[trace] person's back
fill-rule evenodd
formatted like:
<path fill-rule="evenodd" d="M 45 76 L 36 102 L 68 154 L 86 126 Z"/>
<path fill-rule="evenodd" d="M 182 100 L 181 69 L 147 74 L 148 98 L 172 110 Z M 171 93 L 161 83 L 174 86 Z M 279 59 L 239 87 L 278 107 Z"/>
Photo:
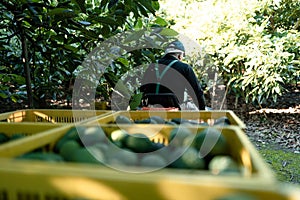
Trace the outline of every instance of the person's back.
<path fill-rule="evenodd" d="M 183 45 L 177 41 L 170 44 L 167 48 L 163 57 L 156 63 L 150 65 L 146 71 L 142 80 L 142 85 L 140 89 L 143 94 L 156 93 L 156 94 L 169 93 L 173 93 L 177 98 L 180 104 L 184 104 L 185 98 L 185 90 L 193 100 L 197 107 L 201 110 L 205 110 L 205 103 L 202 90 L 200 85 L 191 66 L 185 63 L 181 62 L 185 51 Z"/>

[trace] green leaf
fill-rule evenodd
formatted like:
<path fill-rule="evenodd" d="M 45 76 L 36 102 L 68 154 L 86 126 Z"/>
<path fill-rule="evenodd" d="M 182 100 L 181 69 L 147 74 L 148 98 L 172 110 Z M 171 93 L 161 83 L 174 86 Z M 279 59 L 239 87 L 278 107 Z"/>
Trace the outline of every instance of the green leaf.
<path fill-rule="evenodd" d="M 60 34 L 61 35 L 53 35 L 49 38 L 52 40 L 55 40 L 59 42 L 64 42 L 65 38 L 64 35 Z"/>
<path fill-rule="evenodd" d="M 81 31 L 84 35 L 86 37 L 89 39 L 97 39 L 99 35 L 92 30 L 87 30 L 83 28 L 79 30 L 81 30 Z"/>
<path fill-rule="evenodd" d="M 8 96 L 7 94 L 0 92 L 0 98 L 6 99 Z"/>
<path fill-rule="evenodd" d="M 106 7 L 110 0 L 101 0 L 100 7 L 100 8 L 104 9 Z"/>
<path fill-rule="evenodd" d="M 3 76 L 1 82 L 3 83 L 4 82 L 5 83 L 11 81 L 11 78 L 8 74 L 7 76 Z"/>
<path fill-rule="evenodd" d="M 111 17 L 99 17 L 95 19 L 97 22 L 110 25 L 116 25 L 116 23 L 115 19 L 114 19 Z"/>
<path fill-rule="evenodd" d="M 172 29 L 166 28 L 165 28 L 161 30 L 159 34 L 164 36 L 168 36 L 173 37 L 177 36 L 180 34 L 178 32 Z"/>
<path fill-rule="evenodd" d="M 280 94 L 280 87 L 278 86 L 276 86 L 275 89 L 274 89 L 277 94 Z"/>
<path fill-rule="evenodd" d="M 155 10 L 152 6 L 152 2 L 148 0 L 139 0 L 139 3 L 143 6 L 149 11 L 153 14 L 155 14 Z"/>
<path fill-rule="evenodd" d="M 119 0 L 110 0 L 108 6 L 109 10 L 110 9 L 115 5 L 117 4 Z"/>
<path fill-rule="evenodd" d="M 79 6 L 80 10 L 84 13 L 86 13 L 85 0 L 75 0 L 76 4 Z"/>
<path fill-rule="evenodd" d="M 11 100 L 15 103 L 18 101 L 16 97 L 15 96 L 11 96 Z"/>
<path fill-rule="evenodd" d="M 231 53 L 226 57 L 225 57 L 224 61 L 223 61 L 225 66 L 227 66 L 238 56 L 235 54 Z"/>
<path fill-rule="evenodd" d="M 140 17 L 139 12 L 137 8 L 137 5 L 136 4 L 132 6 L 130 6 L 130 11 L 133 12 L 135 18 L 138 19 Z"/>
<path fill-rule="evenodd" d="M 130 96 L 130 92 L 128 88 L 124 83 L 120 82 L 118 82 L 115 86 L 114 90 L 117 91 L 125 97 L 123 98 L 128 98 L 129 100 Z"/>
<path fill-rule="evenodd" d="M 155 22 L 157 24 L 161 26 L 167 26 L 168 24 L 168 22 L 162 18 L 157 16 Z"/>
<path fill-rule="evenodd" d="M 124 41 L 124 43 L 128 43 L 130 42 L 139 40 L 144 34 L 146 32 L 143 30 L 138 30 L 140 31 L 135 31 L 130 34 Z"/>
<path fill-rule="evenodd" d="M 121 63 L 125 66 L 128 67 L 129 65 L 129 61 L 126 59 L 121 57 L 116 60 Z"/>
<path fill-rule="evenodd" d="M 75 12 L 73 10 L 64 8 L 55 8 L 51 10 L 47 13 L 50 15 L 60 15 L 67 18 L 71 18 L 76 16 Z"/>
<path fill-rule="evenodd" d="M 65 48 L 74 52 L 77 52 L 79 50 L 77 48 L 70 45 L 64 45 L 64 49 Z"/>
<path fill-rule="evenodd" d="M 160 9 L 160 5 L 158 1 L 152 1 L 152 6 L 155 10 L 159 10 Z"/>
<path fill-rule="evenodd" d="M 101 27 L 101 34 L 104 36 L 109 36 L 107 35 L 111 34 L 111 30 L 110 26 L 106 25 L 103 25 L 102 29 Z"/>
<path fill-rule="evenodd" d="M 139 18 L 136 22 L 135 26 L 133 27 L 136 29 L 141 29 L 143 26 L 143 22 L 141 18 Z"/>
<path fill-rule="evenodd" d="M 15 81 L 19 84 L 25 84 L 25 78 L 24 77 L 19 75 L 15 75 Z"/>
<path fill-rule="evenodd" d="M 153 63 L 155 60 L 155 56 L 151 51 L 147 50 L 142 50 L 142 54 L 149 58 L 150 58 L 150 59 Z"/>
<path fill-rule="evenodd" d="M 143 16 L 148 17 L 149 17 L 148 14 L 147 10 L 141 5 L 139 4 L 137 4 L 139 10 Z"/>
<path fill-rule="evenodd" d="M 143 94 L 141 93 L 137 93 L 139 94 L 134 94 L 131 99 L 130 104 L 130 109 L 132 110 L 136 110 L 136 108 L 140 105 Z"/>

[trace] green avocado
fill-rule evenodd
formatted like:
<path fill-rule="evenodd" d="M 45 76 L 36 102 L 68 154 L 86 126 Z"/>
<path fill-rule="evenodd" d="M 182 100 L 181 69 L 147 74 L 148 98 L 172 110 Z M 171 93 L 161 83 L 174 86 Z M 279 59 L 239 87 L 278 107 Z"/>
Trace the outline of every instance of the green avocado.
<path fill-rule="evenodd" d="M 18 157 L 17 158 L 17 159 L 21 159 L 36 160 L 40 160 L 52 162 L 63 162 L 64 160 L 62 156 L 58 154 L 51 152 L 31 152 L 22 155 Z"/>
<path fill-rule="evenodd" d="M 110 137 L 111 141 L 119 147 L 122 148 L 125 144 L 126 138 L 130 136 L 129 135 L 127 131 L 122 129 L 117 129 L 119 130 L 115 130 L 111 132 Z"/>
<path fill-rule="evenodd" d="M 158 167 L 162 168 L 167 166 L 167 162 L 162 156 L 158 155 L 154 155 L 150 154 L 152 155 L 143 155 L 143 156 L 140 161 L 140 166 L 147 167 Z"/>
<path fill-rule="evenodd" d="M 197 133 L 197 134 L 191 146 L 192 146 L 199 150 L 201 149 L 201 151 L 213 156 L 218 155 L 224 155 L 228 153 L 228 145 L 226 139 L 222 133 L 217 129 L 213 127 L 208 127 Z"/>
<path fill-rule="evenodd" d="M 170 121 L 165 121 L 165 124 L 174 126 L 178 125 L 174 122 Z"/>
<path fill-rule="evenodd" d="M 83 133 L 85 131 L 85 127 L 79 126 L 73 126 L 75 127 L 71 127 L 57 142 L 54 147 L 54 152 L 56 152 L 58 153 L 61 148 L 61 147 L 65 142 L 69 140 L 73 140 L 79 142 L 79 144 L 81 144 L 81 140 L 79 134 Z"/>
<path fill-rule="evenodd" d="M 172 121 L 170 122 L 173 122 L 177 124 L 180 124 L 187 121 L 186 119 L 180 118 L 174 118 L 170 120 Z"/>
<path fill-rule="evenodd" d="M 221 117 L 215 120 L 213 125 L 215 125 L 224 126 L 231 125 L 231 123 L 228 117 L 224 116 L 222 117 Z"/>
<path fill-rule="evenodd" d="M 122 148 L 124 149 L 119 149 L 115 151 L 112 153 L 108 153 L 107 157 L 108 163 L 112 165 L 133 166 L 137 166 L 138 164 L 138 157 L 137 153 L 130 151 L 130 149 Z"/>
<path fill-rule="evenodd" d="M 199 152 L 194 148 L 192 147 L 190 147 L 185 149 L 183 148 L 179 148 L 175 150 L 173 156 L 178 156 L 180 157 L 172 163 L 171 166 L 171 167 L 175 168 L 188 169 L 205 169 L 206 164 L 204 159 L 199 156 Z M 173 157 L 175 158 L 177 157 Z M 175 155 L 176 154 L 178 155 Z"/>
<path fill-rule="evenodd" d="M 240 173 L 239 165 L 238 164 L 231 156 L 225 155 L 218 155 L 220 156 L 215 156 L 209 161 L 208 168 L 213 174 L 217 174 L 232 173 Z"/>
<path fill-rule="evenodd" d="M 88 146 L 93 145 L 97 143 L 106 142 L 107 140 L 106 134 L 105 133 L 101 127 L 97 126 L 92 126 L 94 127 L 86 127 L 86 129 L 84 131 L 80 132 L 79 133 L 82 145 Z"/>
<path fill-rule="evenodd" d="M 149 118 L 157 122 L 157 124 L 165 124 L 165 121 L 162 117 L 158 116 L 152 116 Z"/>
<path fill-rule="evenodd" d="M 144 134 L 140 133 L 136 133 L 134 134 L 130 134 L 126 139 L 125 143 L 125 147 L 126 147 L 131 150 L 137 153 L 142 153 L 151 152 L 153 148 L 153 144 L 151 140 Z"/>
<path fill-rule="evenodd" d="M 94 156 L 94 153 L 96 153 L 89 150 L 90 149 L 83 147 L 78 148 L 74 149 L 73 155 L 70 157 L 70 161 L 74 162 L 83 163 L 91 163 L 102 164 L 102 163 L 104 159 L 104 155 L 99 151 L 98 150 L 97 155 Z"/>
<path fill-rule="evenodd" d="M 183 145 L 183 142 L 185 138 L 193 134 L 189 128 L 185 126 L 181 126 L 172 129 L 169 135 L 169 145 L 178 147 Z"/>
<path fill-rule="evenodd" d="M 158 124 L 158 123 L 155 119 L 149 118 L 146 119 L 138 120 L 133 121 L 135 122 L 133 123 L 140 124 Z"/>
<path fill-rule="evenodd" d="M 0 133 L 0 144 L 4 143 L 8 141 L 9 141 L 9 137 L 4 133 Z"/>
<path fill-rule="evenodd" d="M 77 141 L 73 140 L 68 140 L 62 144 L 60 149 L 59 150 L 60 155 L 67 161 L 70 161 L 71 160 L 74 153 L 77 149 L 81 148 L 81 146 Z"/>
<path fill-rule="evenodd" d="M 131 120 L 127 117 L 122 115 L 118 115 L 116 118 L 115 123 L 118 124 L 132 124 Z"/>
<path fill-rule="evenodd" d="M 21 133 L 16 133 L 10 136 L 10 140 L 14 140 L 19 139 L 25 137 L 25 134 Z"/>

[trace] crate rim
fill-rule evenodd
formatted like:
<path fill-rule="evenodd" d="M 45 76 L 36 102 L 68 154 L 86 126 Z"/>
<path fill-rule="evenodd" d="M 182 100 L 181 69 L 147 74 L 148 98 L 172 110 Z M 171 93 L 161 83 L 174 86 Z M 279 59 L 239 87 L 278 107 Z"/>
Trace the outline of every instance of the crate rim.
<path fill-rule="evenodd" d="M 11 158 L 20 155 L 25 152 L 29 151 L 29 147 L 32 149 L 42 146 L 50 144 L 54 141 L 59 139 L 65 132 L 72 128 L 76 126 L 76 125 L 69 124 L 42 132 L 41 133 L 30 136 L 30 138 L 24 138 L 17 140 L 11 142 L 0 146 L 0 156 L 5 157 Z M 254 177 L 274 180 L 275 178 L 274 174 L 264 161 L 251 142 L 249 141 L 247 137 L 240 128 L 232 126 L 228 127 L 219 127 L 219 129 L 225 129 L 230 131 L 235 132 L 236 136 L 244 146 L 249 153 L 252 163 L 258 171 L 253 174 L 243 177 L 245 178 L 250 177 L 248 178 Z M 90 127 L 94 127 L 96 125 L 86 124 L 77 124 L 80 126 Z M 23 145 L 22 150 L 18 149 L 18 151 L 13 147 L 17 146 L 21 146 L 19 145 Z M 99 126 L 103 127 L 112 127 L 112 125 L 105 124 Z M 137 124 L 136 127 L 143 127 L 146 125 L 141 124 Z M 158 128 L 163 126 L 156 124 L 158 125 L 151 125 L 152 127 L 156 127 Z M 198 127 L 197 130 L 207 128 L 205 127 Z M 172 126 L 164 125 L 167 128 L 172 128 Z M 132 127 L 129 125 L 123 125 L 123 127 Z M 70 163 L 68 165 L 75 165 L 78 163 Z M 39 144 L 36 144 L 36 141 L 39 141 Z M 189 127 L 194 129 L 197 127 Z M 253 163 L 253 158 L 255 160 Z M 43 163 L 46 165 L 48 163 Z"/>
<path fill-rule="evenodd" d="M 128 114 L 132 113 L 136 114 L 141 113 L 157 113 L 161 114 L 166 113 L 182 113 L 186 114 L 191 113 L 199 113 L 200 116 L 201 114 L 202 113 L 212 113 L 228 115 L 233 118 L 233 120 L 237 123 L 234 125 L 228 125 L 231 126 L 236 126 L 243 130 L 245 130 L 247 127 L 245 123 L 231 110 L 222 110 L 204 111 L 205 110 L 197 111 L 147 111 L 141 110 L 136 111 L 130 110 L 121 110 L 119 111 L 115 111 L 110 114 L 112 115 L 107 115 L 102 118 L 105 119 L 110 120 L 107 118 L 112 117 L 116 118 L 115 117 L 122 114 Z M 89 121 L 92 123 L 96 123 L 101 118 L 99 118 L 94 121 Z"/>

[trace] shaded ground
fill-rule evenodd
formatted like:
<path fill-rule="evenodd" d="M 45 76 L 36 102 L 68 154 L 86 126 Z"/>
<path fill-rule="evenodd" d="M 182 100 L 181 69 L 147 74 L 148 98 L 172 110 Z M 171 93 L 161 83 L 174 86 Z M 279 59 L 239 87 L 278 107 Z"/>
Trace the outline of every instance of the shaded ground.
<path fill-rule="evenodd" d="M 237 107 L 232 103 L 227 103 L 227 109 L 233 110 L 245 123 L 247 126 L 246 133 L 250 140 L 259 151 L 262 156 L 274 171 L 280 181 L 298 184 L 300 184 L 300 108 L 300 87 L 296 88 L 290 88 L 290 92 L 279 98 L 277 104 L 268 108 L 259 108 L 247 105 L 245 105 L 242 101 L 238 101 Z M 235 102 L 235 97 L 228 97 L 228 102 Z"/>
<path fill-rule="evenodd" d="M 277 104 L 271 107 L 267 108 L 256 108 L 252 106 L 244 105 L 241 101 L 239 104 L 239 108 L 235 108 L 234 105 L 228 104 L 228 108 L 232 110 L 245 122 L 247 126 L 246 133 L 251 140 L 253 141 L 257 148 L 262 147 L 268 144 L 273 146 L 276 148 L 285 150 L 290 151 L 294 153 L 300 153 L 300 87 L 289 90 L 291 91 L 279 98 Z M 243 109 L 239 109 L 242 107 Z"/>

